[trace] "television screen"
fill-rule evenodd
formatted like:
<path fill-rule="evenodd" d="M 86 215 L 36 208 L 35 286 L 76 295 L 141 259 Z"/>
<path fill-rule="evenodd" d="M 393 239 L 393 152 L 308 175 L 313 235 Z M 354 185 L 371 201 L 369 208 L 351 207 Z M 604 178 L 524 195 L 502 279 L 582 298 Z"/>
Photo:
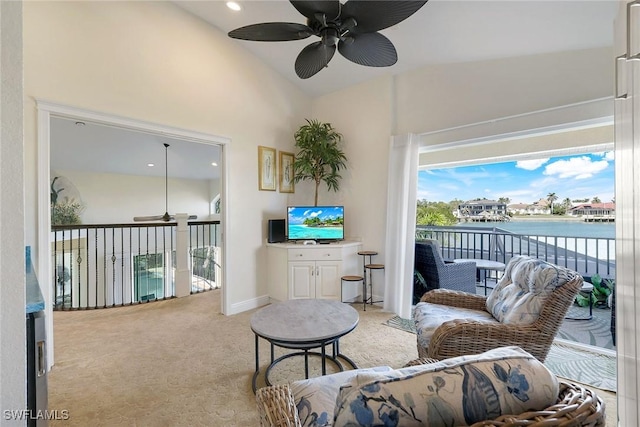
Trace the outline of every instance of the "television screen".
<path fill-rule="evenodd" d="M 344 239 L 344 206 L 288 206 L 287 223 L 287 238 L 290 240 L 340 240 Z"/>

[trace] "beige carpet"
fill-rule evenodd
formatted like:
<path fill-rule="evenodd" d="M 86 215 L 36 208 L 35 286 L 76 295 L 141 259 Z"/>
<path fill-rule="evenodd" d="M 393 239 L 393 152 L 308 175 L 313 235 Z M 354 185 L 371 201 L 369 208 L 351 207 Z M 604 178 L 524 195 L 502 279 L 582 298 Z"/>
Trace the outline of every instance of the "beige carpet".
<path fill-rule="evenodd" d="M 211 291 L 183 298 L 128 307 L 86 311 L 54 313 L 55 365 L 49 376 L 49 410 L 68 410 L 69 420 L 49 422 L 53 426 L 258 426 L 258 421 L 251 384 L 254 367 L 254 337 L 248 324 L 252 311 L 232 316 L 219 315 L 219 291 Z M 362 313 L 360 305 L 353 305 L 360 313 L 360 323 L 354 331 L 341 339 L 341 352 L 350 357 L 361 367 L 384 365 L 399 367 L 417 356 L 414 334 L 382 325 L 393 315 L 374 308 Z M 273 372 L 272 380 L 276 382 L 303 377 L 302 358 L 290 358 Z M 608 410 L 607 425 L 615 425 L 615 394 L 602 391 Z M 269 355 L 267 343 L 261 340 L 261 366 L 266 367 Z"/>

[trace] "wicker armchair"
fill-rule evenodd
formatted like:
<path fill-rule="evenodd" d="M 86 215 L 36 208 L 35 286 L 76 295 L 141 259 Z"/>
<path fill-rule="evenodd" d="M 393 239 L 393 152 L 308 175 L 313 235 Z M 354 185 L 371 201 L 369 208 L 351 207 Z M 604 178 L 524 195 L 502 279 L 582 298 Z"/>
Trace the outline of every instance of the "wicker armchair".
<path fill-rule="evenodd" d="M 439 360 L 462 355 L 480 353 L 497 347 L 514 345 L 520 347 L 543 362 L 547 356 L 551 345 L 564 318 L 583 282 L 583 278 L 577 273 L 564 269 L 569 275 L 567 282 L 553 290 L 541 305 L 537 319 L 530 324 L 503 323 L 495 319 L 487 308 L 487 297 L 442 289 L 425 293 L 420 301 L 435 304 L 450 312 L 453 319 L 437 325 L 428 342 L 428 347 L 421 345 L 419 320 L 416 318 L 418 333 L 418 356 L 434 358 Z M 502 280 L 509 280 L 509 265 Z M 428 306 L 421 307 L 419 303 L 414 310 L 427 310 Z M 430 313 L 424 312 L 422 316 L 429 317 Z M 555 268 L 562 268 L 548 264 Z"/>
<path fill-rule="evenodd" d="M 605 406 L 603 401 L 591 390 L 570 382 L 559 380 L 559 393 L 556 403 L 542 411 L 531 411 L 517 415 L 503 415 L 493 420 L 487 420 L 473 424 L 471 427 L 515 427 L 519 426 L 540 427 L 579 427 L 598 427 L 605 426 Z M 289 386 L 285 384 L 265 387 L 256 391 L 256 398 L 261 427 L 301 427 L 302 423 L 299 418 L 294 397 Z M 425 363 L 430 363 L 435 360 L 422 358 L 410 362 L 405 366 L 412 366 Z"/>
<path fill-rule="evenodd" d="M 442 288 L 466 292 L 476 294 L 476 266 L 474 262 L 451 263 L 446 263 L 441 255 L 438 242 L 433 240 L 416 241 L 415 248 L 415 270 L 420 273 L 425 280 L 427 287 L 427 291 Z"/>

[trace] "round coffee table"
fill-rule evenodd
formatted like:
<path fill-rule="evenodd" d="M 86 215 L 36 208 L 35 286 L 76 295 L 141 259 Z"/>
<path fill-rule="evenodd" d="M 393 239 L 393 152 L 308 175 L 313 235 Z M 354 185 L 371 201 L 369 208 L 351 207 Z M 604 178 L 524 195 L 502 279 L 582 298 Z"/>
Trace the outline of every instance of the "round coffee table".
<path fill-rule="evenodd" d="M 319 299 L 293 299 L 269 305 L 259 310 L 252 315 L 250 322 L 251 328 L 255 336 L 255 372 L 251 381 L 254 393 L 259 372 L 259 338 L 263 338 L 270 343 L 271 355 L 271 362 L 265 371 L 265 383 L 270 386 L 269 373 L 274 366 L 281 361 L 290 357 L 302 355 L 305 359 L 305 378 L 309 377 L 309 369 L 308 360 L 309 354 L 315 354 L 321 356 L 322 366 L 322 375 L 326 375 L 326 359 L 333 361 L 342 372 L 344 368 L 339 359 L 343 359 L 356 369 L 356 364 L 350 359 L 340 353 L 339 344 L 339 338 L 355 329 L 359 320 L 358 312 L 351 306 L 338 301 Z M 276 359 L 274 355 L 274 346 L 298 351 L 287 354 Z M 326 354 L 326 347 L 329 343 L 333 346 L 331 355 Z M 321 349 L 313 353 L 312 349 Z"/>

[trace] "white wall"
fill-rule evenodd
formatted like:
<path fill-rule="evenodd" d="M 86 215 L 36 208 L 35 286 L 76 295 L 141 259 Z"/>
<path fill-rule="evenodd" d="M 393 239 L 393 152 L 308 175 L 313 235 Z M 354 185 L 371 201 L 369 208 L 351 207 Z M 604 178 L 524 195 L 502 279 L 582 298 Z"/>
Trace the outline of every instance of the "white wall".
<path fill-rule="evenodd" d="M 74 170 L 55 170 L 56 176 L 62 176 L 71 181 L 78 191 L 85 207 L 81 217 L 83 224 L 127 223 L 131 222 L 134 216 L 162 215 L 165 211 L 165 178 L 143 176 L 86 172 Z M 197 216 L 201 220 L 209 219 L 210 190 L 211 182 L 207 180 L 198 180 L 169 178 L 168 183 L 169 204 L 169 214 L 184 213 Z"/>
<path fill-rule="evenodd" d="M 397 80 L 397 134 L 412 133 L 417 134 L 540 110 L 611 96 L 613 78 L 612 47 L 548 54 L 533 55 L 487 61 L 449 64 L 426 67 L 399 76 Z"/>
<path fill-rule="evenodd" d="M 23 67 L 22 44 L 22 2 L 0 2 L 0 73 L 1 77 L 0 90 L 0 176 L 0 255 L 0 348 L 0 410 L 23 410 L 26 406 L 26 377 L 25 362 L 26 358 L 25 307 L 25 238 L 23 170 L 23 100 L 22 77 Z M 24 421 L 6 420 L 3 411 L 1 425 L 25 425 Z"/>
<path fill-rule="evenodd" d="M 235 308 L 242 309 L 266 294 L 266 285 L 261 279 L 267 272 L 261 255 L 266 234 L 264 223 L 266 218 L 283 215 L 286 205 L 286 193 L 257 191 L 257 145 L 263 145 L 291 151 L 293 133 L 310 111 L 308 97 L 238 46 L 237 42 L 169 2 L 24 2 L 25 100 L 26 201 L 28 232 L 27 241 L 32 244 L 37 241 L 35 226 L 37 218 L 36 181 L 36 114 L 35 99 L 43 99 L 62 104 L 230 138 L 227 168 L 230 172 L 226 204 L 229 210 L 230 235 L 226 236 L 225 255 L 229 262 L 227 291 L 232 304 L 248 303 Z"/>

